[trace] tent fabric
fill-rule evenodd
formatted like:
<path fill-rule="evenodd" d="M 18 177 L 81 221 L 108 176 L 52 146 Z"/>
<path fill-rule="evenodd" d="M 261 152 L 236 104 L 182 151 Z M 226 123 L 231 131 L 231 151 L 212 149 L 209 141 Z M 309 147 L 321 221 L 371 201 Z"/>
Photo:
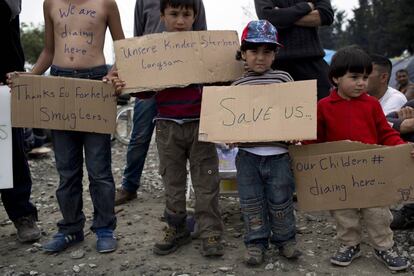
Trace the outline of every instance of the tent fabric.
<path fill-rule="evenodd" d="M 407 69 L 408 71 L 409 77 L 411 82 L 414 82 L 414 56 L 410 56 L 405 58 L 396 60 L 393 61 L 393 67 L 392 71 L 389 85 L 392 87 L 396 88 L 397 86 L 397 82 L 395 78 L 396 74 L 397 71 L 401 69 Z"/>

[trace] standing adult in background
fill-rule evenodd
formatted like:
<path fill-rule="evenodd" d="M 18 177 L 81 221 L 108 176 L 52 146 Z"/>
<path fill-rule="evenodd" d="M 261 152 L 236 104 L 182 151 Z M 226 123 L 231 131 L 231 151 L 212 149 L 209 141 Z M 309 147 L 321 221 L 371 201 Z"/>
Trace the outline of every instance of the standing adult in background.
<path fill-rule="evenodd" d="M 272 68 L 288 72 L 292 76 L 295 81 L 313 79 L 317 79 L 317 92 L 318 100 L 328 95 L 331 87 L 328 77 L 328 66 L 324 59 L 324 51 L 320 42 L 318 34 L 318 26 L 331 25 L 334 19 L 334 13 L 329 0 L 258 0 L 254 0 L 257 15 L 259 19 L 265 19 L 271 22 L 277 28 L 279 41 L 284 47 L 280 49 Z"/>
<path fill-rule="evenodd" d="M 41 235 L 40 231 L 36 224 L 37 216 L 37 210 L 29 200 L 31 192 L 32 182 L 29 168 L 24 149 L 24 138 L 23 129 L 19 128 L 12 128 L 12 142 L 13 180 L 14 184 L 12 189 L 8 189 L 0 190 L 3 204 L 9 217 L 13 222 L 17 230 L 17 237 L 20 242 L 30 242 L 39 239 Z M 2 51 L 0 51 L 0 83 L 6 84 L 6 73 L 13 71 L 24 71 L 24 55 L 20 40 L 19 14 L 21 10 L 21 0 L 0 0 L 0 36 L 2 39 Z"/>
<path fill-rule="evenodd" d="M 405 95 L 408 100 L 414 99 L 414 85 L 409 79 L 409 75 L 408 70 L 404 69 L 401 69 L 396 72 L 396 79 L 398 84 L 397 89 Z"/>
<path fill-rule="evenodd" d="M 398 111 L 407 101 L 406 97 L 399 91 L 393 88 L 388 86 L 389 81 L 391 76 L 392 65 L 391 61 L 387 58 L 383 56 L 379 55 L 371 55 L 373 69 L 371 73 L 368 78 L 367 90 L 370 95 L 378 99 L 385 115 L 395 111 Z"/>
<path fill-rule="evenodd" d="M 119 205 L 131 200 L 137 198 L 137 191 L 140 185 L 140 181 L 151 139 L 155 124 L 153 120 L 157 113 L 156 109 L 155 98 L 146 100 L 136 99 L 135 103 L 133 121 L 133 128 L 130 142 L 128 146 L 126 164 L 121 187 L 116 190 L 115 205 Z M 134 36 L 140 36 L 153 33 L 160 33 L 165 31 L 164 23 L 160 19 L 160 0 L 136 0 L 134 20 Z M 207 28 L 204 6 L 202 0 L 198 0 L 197 4 L 198 15 L 197 13 L 193 26 L 193 30 L 206 30 Z"/>

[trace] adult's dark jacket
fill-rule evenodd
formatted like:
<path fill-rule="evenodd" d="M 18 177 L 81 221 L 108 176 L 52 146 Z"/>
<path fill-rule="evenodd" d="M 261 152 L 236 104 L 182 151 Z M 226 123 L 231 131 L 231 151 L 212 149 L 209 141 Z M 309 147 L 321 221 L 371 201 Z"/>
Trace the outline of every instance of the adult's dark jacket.
<path fill-rule="evenodd" d="M 334 19 L 334 13 L 331 4 L 329 0 L 316 0 L 312 1 L 298 0 L 255 0 L 255 7 L 258 18 L 267 20 L 273 24 L 278 30 L 278 36 L 280 43 L 285 46 L 278 53 L 277 59 L 282 60 L 286 59 L 303 58 L 324 57 L 324 52 L 319 39 L 317 27 L 302 27 L 294 25 L 296 21 L 311 12 L 311 8 L 307 2 L 313 2 L 320 15 L 321 21 L 321 25 L 331 25 Z"/>
<path fill-rule="evenodd" d="M 11 19 L 11 12 L 9 7 L 4 0 L 0 0 L 0 36 L 1 40 L 0 63 L 0 82 L 5 83 L 7 73 L 13 71 L 24 71 L 24 55 L 20 40 L 19 16 L 17 16 L 13 19 Z"/>

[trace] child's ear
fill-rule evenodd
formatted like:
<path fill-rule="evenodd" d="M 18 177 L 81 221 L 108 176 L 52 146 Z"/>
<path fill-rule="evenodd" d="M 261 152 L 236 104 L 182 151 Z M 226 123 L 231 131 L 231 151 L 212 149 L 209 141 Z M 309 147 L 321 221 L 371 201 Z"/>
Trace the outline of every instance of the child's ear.
<path fill-rule="evenodd" d="M 245 56 L 246 52 L 245 51 L 241 51 L 241 57 L 243 61 L 246 61 L 246 54 Z"/>
<path fill-rule="evenodd" d="M 337 87 L 339 80 L 339 78 L 333 77 L 332 77 L 332 80 Z"/>

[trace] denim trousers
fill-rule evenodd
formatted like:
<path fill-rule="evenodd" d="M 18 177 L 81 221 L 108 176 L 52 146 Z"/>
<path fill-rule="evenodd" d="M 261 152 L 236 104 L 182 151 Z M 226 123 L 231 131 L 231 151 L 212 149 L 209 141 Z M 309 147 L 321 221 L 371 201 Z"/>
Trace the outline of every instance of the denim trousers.
<path fill-rule="evenodd" d="M 6 211 L 10 220 L 15 221 L 20 217 L 32 215 L 37 220 L 37 209 L 30 201 L 32 183 L 29 166 L 26 158 L 24 146 L 24 134 L 22 128 L 12 128 L 12 140 L 13 184 L 13 188 L 0 190 L 2 201 Z"/>
<path fill-rule="evenodd" d="M 85 216 L 82 210 L 83 206 L 82 192 L 83 192 L 82 180 L 83 176 L 83 158 L 84 156 L 89 179 L 89 189 L 92 200 L 93 208 L 93 216 L 92 231 L 101 228 L 115 229 L 116 225 L 116 219 L 114 209 L 115 187 L 114 181 L 111 169 L 111 148 L 110 135 L 106 134 L 60 130 L 52 130 L 52 140 L 55 153 L 56 165 L 60 178 L 60 182 L 56 194 L 58 202 L 63 218 L 58 223 L 59 231 L 66 234 L 74 233 L 82 230 L 85 223 Z M 88 69 L 65 69 L 52 66 L 51 70 L 51 74 L 56 76 L 80 78 L 100 80 L 107 72 L 106 66 L 101 66 Z"/>
<path fill-rule="evenodd" d="M 133 193 L 137 191 L 140 185 L 140 180 L 144 166 L 146 157 L 150 144 L 155 124 L 153 120 L 157 113 L 155 97 L 144 100 L 136 99 L 135 102 L 133 120 L 133 127 L 130 140 L 127 151 L 126 164 L 123 175 L 122 186 L 124 190 Z"/>
<path fill-rule="evenodd" d="M 241 210 L 245 227 L 245 232 L 244 241 L 246 245 L 251 244 L 261 244 L 266 247 L 268 246 L 269 238 L 271 243 L 280 248 L 289 241 L 295 241 L 296 231 L 293 203 L 293 176 L 290 165 L 290 158 L 288 153 L 278 155 L 264 156 L 255 155 L 242 149 L 240 149 L 236 157 L 237 179 Z"/>
<path fill-rule="evenodd" d="M 223 225 L 219 209 L 219 189 L 218 158 L 216 149 L 214 143 L 198 142 L 198 136 L 199 122 L 195 121 L 182 124 L 166 120 L 158 120 L 156 123 L 156 139 L 160 162 L 159 167 L 160 174 L 165 188 L 166 206 L 164 213 L 167 222 L 170 226 L 177 227 L 186 223 L 186 214 L 187 160 L 189 161 L 192 184 L 194 188 L 195 196 L 196 200 L 195 205 L 195 219 L 198 225 L 200 233 L 200 238 L 206 238 L 214 236 L 221 236 L 223 231 Z"/>

